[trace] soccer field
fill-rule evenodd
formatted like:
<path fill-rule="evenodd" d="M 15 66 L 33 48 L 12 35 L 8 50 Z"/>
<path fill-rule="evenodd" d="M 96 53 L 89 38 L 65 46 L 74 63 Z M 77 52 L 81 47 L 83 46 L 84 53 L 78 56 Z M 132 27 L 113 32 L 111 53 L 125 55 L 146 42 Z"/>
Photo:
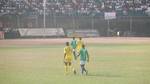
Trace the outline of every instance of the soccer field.
<path fill-rule="evenodd" d="M 63 49 L 65 45 L 63 44 L 65 41 L 69 41 L 71 39 L 68 39 L 63 42 L 52 42 L 55 40 L 51 40 L 52 43 L 47 42 L 47 40 L 44 40 L 43 43 L 36 43 L 39 41 L 35 40 L 31 40 L 31 45 L 29 41 L 23 40 L 17 42 L 13 40 L 0 41 L 0 84 L 150 84 L 150 39 L 146 39 L 146 41 L 143 41 L 143 39 L 133 41 L 133 39 L 127 39 L 121 38 L 113 40 L 113 38 L 107 38 L 105 39 L 99 39 L 99 41 L 95 42 L 91 42 L 91 40 L 89 40 L 85 39 L 90 56 L 90 62 L 87 64 L 86 69 L 87 67 L 89 73 L 87 76 L 83 75 L 84 76 L 80 75 L 80 70 L 79 63 L 77 64 L 78 68 L 77 71 L 77 75 L 73 75 L 73 73 L 72 73 L 68 75 L 64 75 L 63 53 Z M 113 42 L 109 42 L 107 41 L 112 41 Z M 22 42 L 26 42 L 27 43 L 22 43 Z M 59 39 L 62 40 L 64 39 Z"/>

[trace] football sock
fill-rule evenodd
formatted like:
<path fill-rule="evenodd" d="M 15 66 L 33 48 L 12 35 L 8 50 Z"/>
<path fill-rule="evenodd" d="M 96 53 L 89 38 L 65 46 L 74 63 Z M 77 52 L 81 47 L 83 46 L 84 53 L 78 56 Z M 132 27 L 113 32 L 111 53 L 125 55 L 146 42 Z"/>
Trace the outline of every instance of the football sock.
<path fill-rule="evenodd" d="M 64 66 L 65 68 L 65 74 L 69 73 L 68 72 L 68 66 Z"/>

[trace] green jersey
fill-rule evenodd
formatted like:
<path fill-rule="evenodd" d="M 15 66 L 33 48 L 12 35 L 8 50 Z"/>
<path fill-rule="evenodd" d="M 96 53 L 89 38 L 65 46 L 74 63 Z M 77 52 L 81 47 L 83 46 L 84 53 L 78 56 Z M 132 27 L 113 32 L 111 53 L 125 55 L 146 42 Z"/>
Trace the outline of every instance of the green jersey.
<path fill-rule="evenodd" d="M 72 48 L 75 49 L 77 45 L 77 41 L 76 40 L 72 40 L 71 43 Z"/>
<path fill-rule="evenodd" d="M 80 60 L 85 61 L 87 61 L 89 59 L 89 55 L 87 49 L 83 48 L 81 48 L 80 53 Z"/>

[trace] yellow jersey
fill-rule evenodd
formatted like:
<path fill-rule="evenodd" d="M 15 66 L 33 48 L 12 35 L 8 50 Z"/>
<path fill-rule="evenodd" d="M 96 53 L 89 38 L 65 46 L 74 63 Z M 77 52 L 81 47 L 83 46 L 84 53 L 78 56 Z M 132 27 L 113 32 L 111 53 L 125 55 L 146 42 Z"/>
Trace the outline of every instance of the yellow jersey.
<path fill-rule="evenodd" d="M 72 53 L 72 48 L 70 46 L 66 46 L 64 49 L 64 52 L 66 55 L 64 59 L 67 60 L 71 61 L 73 56 Z"/>
<path fill-rule="evenodd" d="M 82 47 L 83 43 L 84 44 L 82 40 L 78 40 L 77 43 L 77 51 L 79 52 Z"/>

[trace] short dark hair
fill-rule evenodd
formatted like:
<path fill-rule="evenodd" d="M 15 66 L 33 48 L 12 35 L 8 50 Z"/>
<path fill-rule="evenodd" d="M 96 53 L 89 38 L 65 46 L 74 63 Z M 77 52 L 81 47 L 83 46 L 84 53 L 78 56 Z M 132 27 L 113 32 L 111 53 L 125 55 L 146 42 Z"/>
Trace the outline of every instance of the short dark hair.
<path fill-rule="evenodd" d="M 66 42 L 66 46 L 69 46 L 69 42 Z"/>
<path fill-rule="evenodd" d="M 83 37 L 79 37 L 80 41 L 82 38 Z"/>
<path fill-rule="evenodd" d="M 74 39 L 75 39 L 75 37 L 71 37 Z"/>
<path fill-rule="evenodd" d="M 82 48 L 85 48 L 85 45 L 83 43 Z"/>

